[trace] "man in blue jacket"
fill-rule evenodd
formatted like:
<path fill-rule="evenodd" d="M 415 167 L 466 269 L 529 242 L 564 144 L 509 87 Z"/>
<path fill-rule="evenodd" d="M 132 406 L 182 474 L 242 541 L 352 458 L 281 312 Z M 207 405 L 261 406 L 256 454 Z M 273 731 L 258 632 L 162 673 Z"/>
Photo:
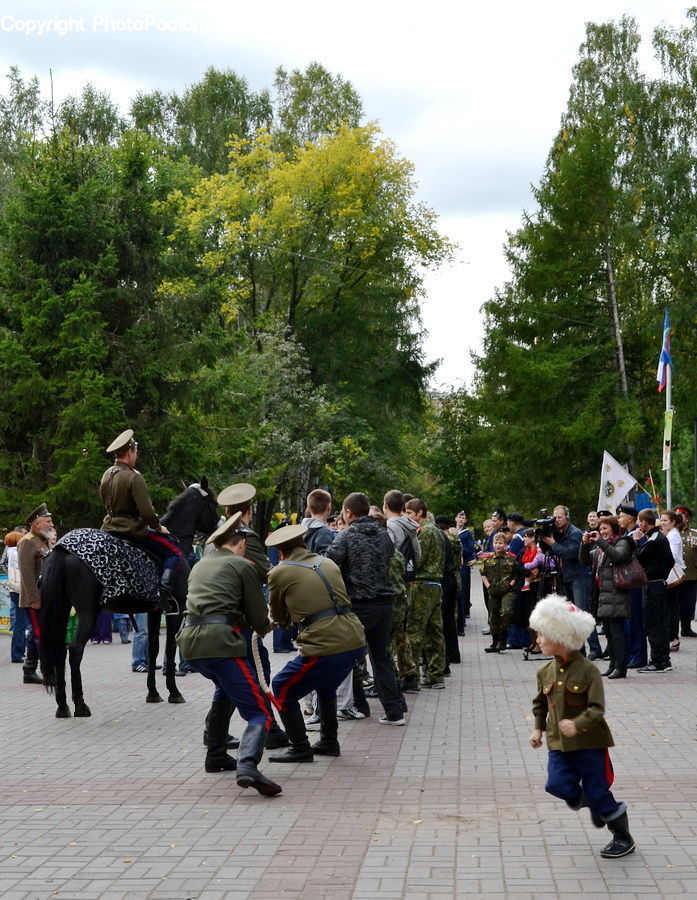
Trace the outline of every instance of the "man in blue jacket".
<path fill-rule="evenodd" d="M 592 592 L 592 578 L 589 567 L 579 562 L 579 553 L 582 536 L 582 531 L 571 523 L 569 509 L 565 506 L 559 505 L 554 508 L 555 527 L 552 537 L 541 536 L 540 540 L 546 544 L 550 552 L 560 560 L 561 572 L 565 593 L 570 602 L 585 611 L 590 612 Z M 601 658 L 603 654 L 595 628 L 588 638 L 588 643 L 590 650 L 589 659 Z"/>

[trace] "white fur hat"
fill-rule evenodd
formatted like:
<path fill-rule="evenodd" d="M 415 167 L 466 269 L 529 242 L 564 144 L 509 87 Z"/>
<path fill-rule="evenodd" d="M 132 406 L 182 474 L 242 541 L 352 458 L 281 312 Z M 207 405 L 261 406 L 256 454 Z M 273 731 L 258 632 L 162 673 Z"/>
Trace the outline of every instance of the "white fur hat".
<path fill-rule="evenodd" d="M 555 594 L 544 597 L 537 603 L 530 617 L 529 623 L 531 628 L 552 641 L 560 643 L 573 650 L 578 650 L 594 629 L 595 625 L 595 619 L 591 614 L 583 611 L 570 602 L 566 597 Z"/>

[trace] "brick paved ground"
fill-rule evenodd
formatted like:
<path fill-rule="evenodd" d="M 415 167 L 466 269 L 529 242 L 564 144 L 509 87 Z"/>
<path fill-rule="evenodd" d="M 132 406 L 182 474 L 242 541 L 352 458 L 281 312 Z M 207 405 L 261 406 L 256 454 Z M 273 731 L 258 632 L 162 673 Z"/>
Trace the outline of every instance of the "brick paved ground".
<path fill-rule="evenodd" d="M 92 719 L 55 720 L 53 702 L 39 686 L 21 685 L 21 667 L 9 663 L 9 638 L 0 642 L 0 682 L 3 702 L 0 896 L 5 900 L 108 898 L 112 900 L 217 900 L 221 898 L 313 898 L 335 900 L 448 898 L 468 896 L 550 898 L 572 895 L 600 898 L 697 896 L 697 711 L 695 703 L 697 640 L 684 640 L 672 675 L 631 677 L 607 685 L 608 716 L 615 735 L 616 796 L 627 800 L 638 852 L 620 861 L 604 861 L 597 855 L 608 834 L 593 828 L 586 814 L 571 813 L 543 791 L 546 753 L 528 748 L 529 706 L 537 663 L 523 662 L 520 651 L 493 656 L 483 654 L 483 610 L 479 599 L 463 645 L 463 665 L 455 666 L 446 691 L 412 694 L 407 728 L 380 727 L 376 718 L 341 724 L 342 758 L 294 766 L 264 763 L 264 770 L 283 784 L 283 794 L 271 800 L 237 788 L 232 774 L 206 775 L 202 768 L 201 724 L 210 699 L 209 683 L 196 674 L 179 680 L 187 705 L 145 706 L 144 676 L 130 673 L 130 646 L 89 646 L 84 671 Z M 288 657 L 271 656 L 277 667 Z"/>

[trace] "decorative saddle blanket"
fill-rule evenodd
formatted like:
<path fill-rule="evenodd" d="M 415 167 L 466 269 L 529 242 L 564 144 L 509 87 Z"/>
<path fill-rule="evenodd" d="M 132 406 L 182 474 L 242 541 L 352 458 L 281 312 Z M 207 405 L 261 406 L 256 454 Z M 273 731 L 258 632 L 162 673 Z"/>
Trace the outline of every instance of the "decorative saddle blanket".
<path fill-rule="evenodd" d="M 159 571 L 154 561 L 149 555 L 129 541 L 96 529 L 85 528 L 71 531 L 61 538 L 55 545 L 73 554 L 86 564 L 103 587 L 103 601 L 109 606 L 129 600 L 153 604 L 157 602 L 157 591 L 159 580 Z"/>

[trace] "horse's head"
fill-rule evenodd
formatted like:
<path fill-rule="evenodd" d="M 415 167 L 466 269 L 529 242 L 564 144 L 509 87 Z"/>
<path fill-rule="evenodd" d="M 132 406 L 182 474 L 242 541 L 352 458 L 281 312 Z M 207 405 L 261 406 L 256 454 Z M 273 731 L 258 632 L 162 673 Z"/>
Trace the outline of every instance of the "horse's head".
<path fill-rule="evenodd" d="M 191 537 L 198 532 L 209 536 L 216 528 L 219 520 L 217 500 L 215 492 L 210 488 L 205 475 L 201 481 L 190 485 L 170 503 L 165 514 L 161 518 L 162 523 L 178 538 Z"/>
<path fill-rule="evenodd" d="M 217 495 L 209 485 L 206 475 L 202 476 L 198 485 L 192 485 L 188 490 L 196 489 L 200 499 L 197 510 L 196 517 L 196 531 L 208 535 L 210 534 L 217 528 L 220 516 L 218 510 Z"/>

